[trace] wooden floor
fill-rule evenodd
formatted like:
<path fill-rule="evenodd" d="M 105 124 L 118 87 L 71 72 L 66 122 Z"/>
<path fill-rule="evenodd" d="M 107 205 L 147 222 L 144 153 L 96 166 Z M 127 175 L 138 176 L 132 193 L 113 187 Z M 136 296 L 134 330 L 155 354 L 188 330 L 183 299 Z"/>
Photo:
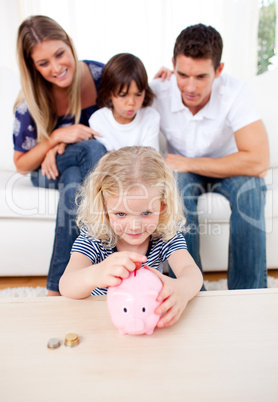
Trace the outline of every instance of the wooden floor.
<path fill-rule="evenodd" d="M 35 287 L 39 286 L 42 287 L 46 287 L 46 277 L 40 276 L 37 276 L 33 277 L 1 277 L 0 280 L 0 289 L 8 288 L 21 287 Z"/>
<path fill-rule="evenodd" d="M 19 287 L 35 287 L 39 286 L 42 287 L 46 287 L 46 277 L 40 276 L 34 277 L 0 277 L 0 289 Z M 226 279 L 226 272 L 208 272 L 204 274 L 204 279 L 210 281 L 216 281 L 222 279 Z M 278 268 L 273 270 L 269 270 L 268 275 L 273 277 L 278 278 Z"/>

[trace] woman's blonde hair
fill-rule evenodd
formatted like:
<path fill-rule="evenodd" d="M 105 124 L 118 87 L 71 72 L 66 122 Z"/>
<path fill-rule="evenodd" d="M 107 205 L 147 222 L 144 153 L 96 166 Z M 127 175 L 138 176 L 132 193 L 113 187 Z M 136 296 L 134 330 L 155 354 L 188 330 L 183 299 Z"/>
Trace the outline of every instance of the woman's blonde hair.
<path fill-rule="evenodd" d="M 182 202 L 177 187 L 175 178 L 172 172 L 165 162 L 161 155 L 152 147 L 133 146 L 131 147 L 125 147 L 108 153 L 100 159 L 94 170 L 89 174 L 80 189 L 76 199 L 78 207 L 77 216 L 77 223 L 79 227 L 85 226 L 90 236 L 100 239 L 104 244 L 110 247 L 116 245 L 117 240 L 116 235 L 110 226 L 109 219 L 106 209 L 106 197 L 125 197 L 131 188 L 145 186 L 144 188 L 158 190 L 163 207 L 159 217 L 158 225 L 152 236 L 155 237 L 160 237 L 164 240 L 168 240 L 173 237 L 178 230 L 184 230 L 185 220 L 183 213 Z"/>
<path fill-rule="evenodd" d="M 35 121 L 37 128 L 37 141 L 39 142 L 48 137 L 54 129 L 57 122 L 57 115 L 55 102 L 51 90 L 51 84 L 43 78 L 34 66 L 32 58 L 32 51 L 36 45 L 47 40 L 59 40 L 64 42 L 71 49 L 75 63 L 75 70 L 73 80 L 69 88 L 69 102 L 67 114 L 75 118 L 75 123 L 79 122 L 81 111 L 80 78 L 78 58 L 72 41 L 64 30 L 57 22 L 50 18 L 45 16 L 36 15 L 30 17 L 23 21 L 18 30 L 17 41 L 17 53 L 22 90 L 19 95 L 15 103 L 15 107 L 19 103 L 25 99 L 30 113 Z"/>

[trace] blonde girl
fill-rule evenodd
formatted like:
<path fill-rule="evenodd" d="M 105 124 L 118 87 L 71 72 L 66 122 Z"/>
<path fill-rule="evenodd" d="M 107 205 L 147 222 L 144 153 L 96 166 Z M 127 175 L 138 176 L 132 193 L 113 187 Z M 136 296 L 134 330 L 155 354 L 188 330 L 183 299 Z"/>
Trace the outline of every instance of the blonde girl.
<path fill-rule="evenodd" d="M 162 302 L 157 311 L 162 317 L 158 323 L 160 327 L 172 325 L 178 320 L 189 300 L 197 294 L 202 285 L 202 274 L 187 250 L 184 237 L 181 232 L 184 228 L 185 221 L 179 196 L 173 174 L 159 153 L 151 147 L 132 146 L 109 152 L 101 159 L 95 169 L 87 178 L 78 196 L 78 208 L 77 221 L 81 229 L 81 233 L 74 243 L 69 263 L 60 281 L 60 291 L 62 295 L 73 298 L 84 298 L 90 295 L 106 294 L 107 287 L 117 285 L 133 271 L 145 263 L 163 281 L 163 288 L 158 298 Z M 162 273 L 162 262 L 167 260 L 170 264 L 177 278 L 172 278 Z"/>

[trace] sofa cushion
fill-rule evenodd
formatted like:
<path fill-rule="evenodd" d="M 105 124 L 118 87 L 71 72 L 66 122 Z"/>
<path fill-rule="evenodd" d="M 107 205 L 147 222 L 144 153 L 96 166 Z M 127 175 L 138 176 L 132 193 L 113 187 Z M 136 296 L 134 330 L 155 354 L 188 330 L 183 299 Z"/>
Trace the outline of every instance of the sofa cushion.
<path fill-rule="evenodd" d="M 48 272 L 54 239 L 55 229 L 55 220 L 41 220 L 29 218 L 28 219 L 22 218 L 18 219 L 10 218 L 3 218 L 1 222 L 0 243 L 1 241 L 1 261 L 0 276 L 46 276 Z"/>
<path fill-rule="evenodd" d="M 0 218 L 21 218 L 28 219 L 28 218 L 41 220 L 50 219 L 54 220 L 56 217 L 57 207 L 59 194 L 57 190 L 40 188 L 34 187 L 31 182 L 29 175 L 25 176 L 15 172 L 7 171 L 0 171 L 0 197 L 1 201 L 0 210 Z"/>

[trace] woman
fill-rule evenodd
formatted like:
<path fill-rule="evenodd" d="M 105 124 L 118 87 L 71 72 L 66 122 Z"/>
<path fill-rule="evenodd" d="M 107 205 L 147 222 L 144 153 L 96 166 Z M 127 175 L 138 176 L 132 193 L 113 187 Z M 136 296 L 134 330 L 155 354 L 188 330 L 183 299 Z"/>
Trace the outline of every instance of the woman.
<path fill-rule="evenodd" d="M 34 186 L 57 188 L 60 192 L 54 244 L 47 281 L 48 295 L 59 295 L 59 280 L 69 260 L 71 247 L 78 234 L 78 230 L 75 223 L 75 199 L 76 189 L 106 150 L 102 144 L 93 140 L 97 133 L 88 126 L 88 118 L 97 110 L 96 102 L 99 82 L 102 74 L 103 64 L 93 61 L 78 61 L 74 46 L 70 38 L 60 25 L 50 18 L 45 16 L 32 16 L 24 21 L 18 29 L 17 50 L 22 90 L 15 103 L 14 146 L 14 162 L 19 173 L 26 174 L 31 172 L 31 180 Z"/>

